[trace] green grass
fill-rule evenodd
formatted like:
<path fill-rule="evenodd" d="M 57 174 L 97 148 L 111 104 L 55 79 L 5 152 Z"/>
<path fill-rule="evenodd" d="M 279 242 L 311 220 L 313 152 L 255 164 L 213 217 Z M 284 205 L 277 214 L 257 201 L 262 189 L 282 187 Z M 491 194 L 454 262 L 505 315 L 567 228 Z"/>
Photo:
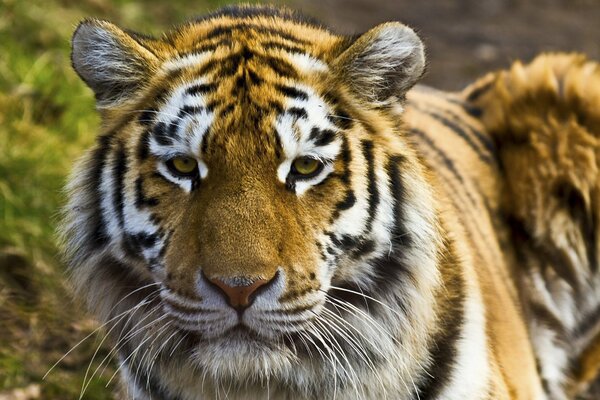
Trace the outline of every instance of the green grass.
<path fill-rule="evenodd" d="M 0 65 L 0 394 L 10 394 L 12 389 L 40 385 L 42 399 L 69 399 L 78 397 L 86 368 L 98 343 L 93 337 L 77 348 L 42 381 L 43 376 L 54 362 L 95 328 L 95 324 L 72 301 L 64 282 L 64 271 L 59 261 L 55 230 L 58 219 L 57 214 L 64 197 L 61 191 L 72 163 L 94 139 L 99 122 L 94 110 L 93 96 L 71 69 L 69 58 L 69 39 L 78 21 L 89 16 L 108 19 L 123 26 L 146 33 L 156 34 L 192 16 L 201 14 L 220 5 L 221 1 L 150 0 L 145 2 L 93 0 L 0 0 L 0 41 L 2 52 Z M 111 399 L 112 386 L 104 387 L 115 369 L 112 364 L 102 376 L 91 383 L 86 393 L 85 399 Z M 101 349 L 99 360 L 104 357 L 107 349 Z"/>

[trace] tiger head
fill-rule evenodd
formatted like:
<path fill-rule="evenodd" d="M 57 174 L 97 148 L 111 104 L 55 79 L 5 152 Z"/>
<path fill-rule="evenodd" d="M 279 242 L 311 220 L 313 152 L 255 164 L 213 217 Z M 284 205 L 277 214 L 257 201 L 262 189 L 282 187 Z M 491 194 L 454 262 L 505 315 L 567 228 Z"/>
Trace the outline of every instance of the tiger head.
<path fill-rule="evenodd" d="M 395 350 L 401 337 L 422 338 L 431 320 L 429 311 L 438 276 L 436 266 L 438 230 L 426 173 L 405 139 L 400 120 L 404 95 L 422 75 L 425 62 L 423 44 L 411 29 L 399 23 L 384 23 L 357 37 L 340 36 L 287 10 L 236 6 L 180 26 L 159 39 L 132 33 L 105 21 L 87 20 L 80 24 L 73 37 L 72 60 L 75 71 L 95 93 L 103 124 L 96 144 L 79 163 L 70 180 L 65 229 L 66 248 L 76 288 L 87 297 L 89 306 L 103 321 L 111 321 L 132 334 L 123 342 L 121 359 L 129 360 L 137 344 L 173 354 L 179 365 L 186 363 L 216 379 L 244 382 L 278 377 L 290 384 L 300 372 L 352 380 L 347 368 L 331 368 L 332 353 L 339 353 L 335 340 L 345 341 L 345 353 L 358 370 L 368 371 L 371 363 L 400 359 L 409 371 L 422 339 L 407 339 L 403 345 L 411 352 Z"/>

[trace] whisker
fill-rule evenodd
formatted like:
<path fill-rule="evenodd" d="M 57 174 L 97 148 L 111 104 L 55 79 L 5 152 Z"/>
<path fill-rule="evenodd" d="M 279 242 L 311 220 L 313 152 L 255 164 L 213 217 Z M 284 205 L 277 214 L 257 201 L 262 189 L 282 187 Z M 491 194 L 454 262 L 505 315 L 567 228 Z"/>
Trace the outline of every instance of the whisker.
<path fill-rule="evenodd" d="M 357 389 L 355 385 L 359 380 L 355 370 L 348 358 L 345 351 L 341 347 L 339 343 L 336 339 L 334 335 L 332 335 L 325 325 L 332 326 L 321 318 L 317 318 L 317 323 L 320 324 L 323 329 L 324 333 L 327 333 L 326 338 L 331 345 L 334 352 L 336 348 L 338 353 L 339 353 L 345 362 L 346 367 L 340 362 L 338 357 L 334 354 L 339 363 L 339 365 L 346 378 L 344 380 L 349 383 Z"/>
<path fill-rule="evenodd" d="M 101 361 L 92 374 L 86 384 L 85 377 L 83 383 L 81 395 L 82 397 L 84 395 L 96 374 L 102 368 L 101 374 L 103 374 L 115 354 L 121 347 L 116 348 L 122 340 L 121 336 L 125 327 L 137 312 L 145 306 L 151 303 L 156 297 L 156 293 L 151 293 L 138 304 L 130 309 L 129 309 L 127 321 L 123 325 L 116 344 Z M 123 320 L 121 319 L 107 332 L 102 342 L 107 338 L 108 338 L 113 329 Z M 90 363 L 86 372 L 86 376 L 93 362 L 93 360 L 102 343 L 98 347 Z M 142 323 L 151 314 L 146 314 L 134 327 Z"/>
<path fill-rule="evenodd" d="M 109 385 L 120 370 L 127 361 L 138 352 L 145 343 L 152 338 L 152 336 L 148 336 L 143 340 L 142 341 L 126 359 L 121 362 L 117 369 L 106 384 L 106 388 Z M 160 317 L 151 322 L 150 324 L 153 324 L 161 321 L 166 318 L 166 315 L 164 315 Z"/>
<path fill-rule="evenodd" d="M 69 350 L 57 361 L 52 365 L 50 369 L 46 372 L 42 378 L 42 380 L 45 380 L 47 376 L 51 373 L 53 369 L 78 347 L 92 336 L 109 324 L 116 319 L 129 312 L 129 309 L 113 317 L 102 324 L 95 329 L 85 337 L 76 344 Z M 126 298 L 132 294 L 137 291 L 143 288 L 138 288 L 133 292 L 127 295 Z M 115 308 L 113 307 L 111 311 Z"/>

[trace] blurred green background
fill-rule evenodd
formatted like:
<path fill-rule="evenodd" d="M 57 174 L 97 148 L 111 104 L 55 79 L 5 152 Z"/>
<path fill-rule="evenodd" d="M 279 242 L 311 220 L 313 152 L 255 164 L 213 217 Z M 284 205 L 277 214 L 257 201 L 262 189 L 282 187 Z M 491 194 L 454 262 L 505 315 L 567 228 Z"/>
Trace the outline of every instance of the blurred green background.
<path fill-rule="evenodd" d="M 0 399 L 77 399 L 81 391 L 85 374 L 97 347 L 99 351 L 92 363 L 92 372 L 108 353 L 106 344 L 100 346 L 102 335 L 94 334 L 66 356 L 43 382 L 42 377 L 56 361 L 95 329 L 96 325 L 70 297 L 58 253 L 54 231 L 58 219 L 57 212 L 64 199 L 61 190 L 72 162 L 93 142 L 98 123 L 92 95 L 71 69 L 69 59 L 69 39 L 78 21 L 87 16 L 105 18 L 129 28 L 146 33 L 157 34 L 173 25 L 222 5 L 221 0 L 151 0 L 145 1 L 111 0 L 0 0 Z M 417 29 L 427 45 L 430 63 L 425 82 L 442 88 L 457 89 L 486 71 L 508 65 L 512 59 L 528 59 L 543 50 L 579 50 L 599 59 L 600 52 L 600 0 L 463 0 L 459 1 L 361 0 L 290 0 L 285 2 L 295 8 L 299 8 L 344 32 L 360 31 L 385 20 L 401 20 Z M 89 399 L 109 399 L 114 388 L 108 382 L 115 368 L 112 363 L 92 380 L 83 398 Z"/>

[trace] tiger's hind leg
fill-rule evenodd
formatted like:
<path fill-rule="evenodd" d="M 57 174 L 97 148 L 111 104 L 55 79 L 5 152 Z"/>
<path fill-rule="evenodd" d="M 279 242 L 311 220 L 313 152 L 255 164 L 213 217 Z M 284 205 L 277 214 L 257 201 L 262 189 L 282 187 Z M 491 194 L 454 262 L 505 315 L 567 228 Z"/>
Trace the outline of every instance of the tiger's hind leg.
<path fill-rule="evenodd" d="M 482 120 L 497 145 L 500 164 L 505 178 L 502 203 L 502 210 L 506 223 L 508 241 L 507 252 L 514 254 L 514 275 L 518 281 L 524 312 L 529 323 L 530 335 L 537 357 L 541 377 L 550 399 L 570 399 L 600 386 L 594 382 L 600 379 L 600 276 L 599 268 L 600 218 L 600 66 L 580 55 L 549 54 L 540 56 L 528 65 L 516 63 L 508 70 L 488 75 L 464 91 L 465 99 L 474 110 L 480 111 Z"/>

